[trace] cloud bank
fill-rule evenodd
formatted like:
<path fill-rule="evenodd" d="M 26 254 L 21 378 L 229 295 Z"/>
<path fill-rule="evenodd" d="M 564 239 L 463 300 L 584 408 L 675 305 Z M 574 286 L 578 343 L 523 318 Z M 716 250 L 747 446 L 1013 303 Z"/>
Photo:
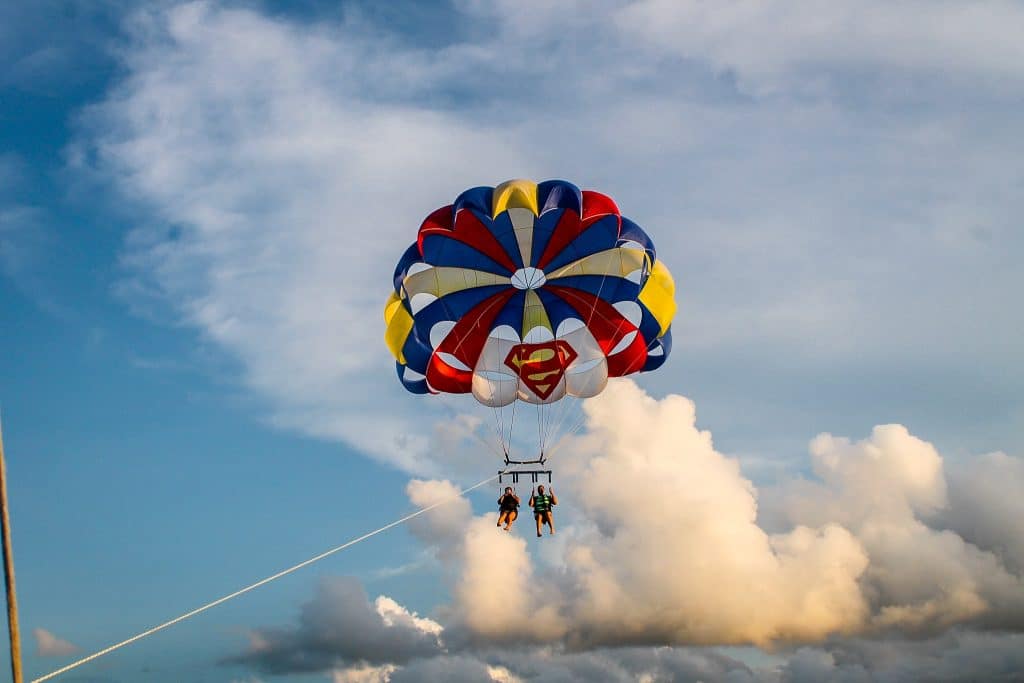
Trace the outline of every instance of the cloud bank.
<path fill-rule="evenodd" d="M 823 433 L 809 443 L 814 479 L 801 479 L 761 492 L 743 474 L 737 461 L 715 450 L 711 434 L 697 427 L 694 403 L 678 395 L 655 400 L 629 380 L 618 380 L 585 405 L 589 427 L 559 463 L 560 535 L 531 548 L 528 518 L 519 523 L 524 536 L 496 531 L 493 513 L 474 517 L 467 499 L 416 518 L 413 532 L 447 564 L 451 602 L 438 610 L 437 647 L 428 657 L 399 648 L 394 659 L 345 652 L 343 659 L 378 666 L 384 663 L 408 666 L 406 673 L 503 663 L 498 647 L 551 657 L 571 668 L 608 656 L 626 662 L 631 647 L 646 667 L 696 666 L 695 660 L 715 663 L 710 680 L 860 680 L 890 669 L 894 680 L 910 680 L 926 671 L 954 680 L 970 668 L 941 648 L 1004 652 L 1024 631 L 1024 581 L 1006 549 L 1017 543 L 1015 509 L 979 506 L 977 495 L 948 493 L 988 488 L 997 478 L 1015 500 L 1024 493 L 1019 481 L 998 475 L 1019 470 L 1021 459 L 1001 454 L 973 458 L 966 474 L 949 474 L 937 449 L 899 425 L 882 425 L 860 442 Z M 779 654 L 775 667 L 761 672 L 723 655 L 685 649 L 697 646 L 753 646 Z M 458 488 L 449 482 L 415 480 L 408 487 L 410 502 L 420 507 L 454 495 Z M 316 638 L 284 636 L 276 642 L 294 653 Z M 1012 658 L 982 665 L 999 676 L 1021 662 Z M 623 680 L 643 669 L 624 667 Z M 1009 632 L 986 641 L 985 632 Z M 675 654 L 658 660 L 659 647 Z M 911 651 L 902 664 L 896 661 L 903 650 Z M 401 680 L 397 667 L 387 680 Z"/>

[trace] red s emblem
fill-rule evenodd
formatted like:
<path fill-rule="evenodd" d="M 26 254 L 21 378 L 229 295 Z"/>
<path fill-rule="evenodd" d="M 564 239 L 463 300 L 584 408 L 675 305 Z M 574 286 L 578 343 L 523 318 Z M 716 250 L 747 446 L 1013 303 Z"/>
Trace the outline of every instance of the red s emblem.
<path fill-rule="evenodd" d="M 566 369 L 578 356 L 577 352 L 564 340 L 553 340 L 538 344 L 521 344 L 512 348 L 504 361 L 538 397 L 545 400 L 549 397 L 563 377 Z"/>

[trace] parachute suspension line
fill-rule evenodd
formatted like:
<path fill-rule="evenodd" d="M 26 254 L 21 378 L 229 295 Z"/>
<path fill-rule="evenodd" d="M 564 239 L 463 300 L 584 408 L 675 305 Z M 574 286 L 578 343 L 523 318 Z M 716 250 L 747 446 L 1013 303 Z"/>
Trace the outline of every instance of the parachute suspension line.
<path fill-rule="evenodd" d="M 570 421 L 570 417 L 575 418 L 575 413 L 574 409 L 578 408 L 582 404 L 582 400 L 574 397 L 567 397 L 562 400 L 568 403 L 560 412 L 559 418 L 557 423 L 552 430 L 551 435 L 552 439 L 558 439 L 555 446 L 548 453 L 554 452 L 554 448 L 562 441 L 562 430 L 566 423 Z"/>
<path fill-rule="evenodd" d="M 545 445 L 545 450 L 548 442 L 559 436 L 560 430 L 564 424 L 566 419 L 578 405 L 582 400 L 570 394 L 566 393 L 564 396 L 553 404 L 551 409 L 546 414 L 547 416 L 543 441 Z M 584 360 L 578 360 L 578 362 L 587 362 Z"/>
<path fill-rule="evenodd" d="M 554 406 L 545 411 L 543 428 L 544 432 L 543 439 L 544 449 L 546 453 L 549 438 L 551 435 L 551 429 L 554 424 L 555 417 L 565 409 L 564 407 Z M 571 396 L 566 395 L 560 400 L 565 401 L 569 401 L 573 400 Z"/>
<path fill-rule="evenodd" d="M 553 415 L 548 427 L 548 432 L 546 436 L 546 440 L 552 440 L 561 437 L 563 427 L 576 416 L 576 411 L 580 409 L 583 399 L 568 394 L 559 401 L 564 405 L 559 406 L 555 414 Z"/>
<path fill-rule="evenodd" d="M 543 456 L 545 443 L 544 442 L 544 432 L 542 424 L 542 416 L 546 411 L 546 404 L 536 404 L 537 429 L 538 435 L 538 442 L 539 454 Z"/>
<path fill-rule="evenodd" d="M 559 417 L 565 413 L 569 408 L 571 403 L 576 399 L 567 393 L 546 411 L 545 410 L 542 441 L 542 450 L 546 451 L 546 447 L 549 440 L 552 435 L 552 429 L 557 422 Z"/>
<path fill-rule="evenodd" d="M 508 447 L 506 450 L 506 456 L 509 455 L 512 448 L 512 442 L 517 406 L 519 400 L 517 399 L 512 401 L 511 416 L 508 432 Z"/>
<path fill-rule="evenodd" d="M 495 447 L 493 443 L 484 438 L 473 429 L 471 432 L 475 438 L 479 441 L 486 447 L 488 451 L 495 455 L 499 457 L 504 457 L 502 451 Z"/>
<path fill-rule="evenodd" d="M 563 406 L 557 404 L 561 402 L 571 402 L 572 397 L 567 394 L 554 404 L 546 404 L 541 408 L 540 417 L 539 428 L 541 432 L 541 450 L 542 457 L 546 457 L 550 441 L 551 429 L 555 416 L 564 410 Z"/>
<path fill-rule="evenodd" d="M 585 413 L 580 416 L 580 417 L 570 429 L 564 434 L 559 439 L 552 447 L 548 453 L 549 458 L 563 446 L 565 442 L 577 433 L 582 427 L 585 422 Z"/>
<path fill-rule="evenodd" d="M 502 419 L 503 411 L 501 406 L 489 406 L 493 419 L 497 436 L 503 453 L 499 454 L 503 457 L 507 457 L 508 451 L 508 447 L 505 443 L 504 436 L 503 420 Z"/>
<path fill-rule="evenodd" d="M 467 493 L 490 483 L 502 476 L 502 471 L 464 489 L 459 493 L 431 504 L 381 527 L 295 565 L 181 615 L 120 642 L 103 649 L 45 675 L 33 680 L 29 683 L 42 683 L 121 648 L 183 621 L 305 567 L 338 552 L 402 524 L 429 511 L 458 499 Z"/>
<path fill-rule="evenodd" d="M 559 412 L 558 419 L 552 427 L 552 438 L 560 437 L 560 432 L 566 420 L 579 400 L 574 397 L 567 397 L 566 405 L 562 407 Z"/>

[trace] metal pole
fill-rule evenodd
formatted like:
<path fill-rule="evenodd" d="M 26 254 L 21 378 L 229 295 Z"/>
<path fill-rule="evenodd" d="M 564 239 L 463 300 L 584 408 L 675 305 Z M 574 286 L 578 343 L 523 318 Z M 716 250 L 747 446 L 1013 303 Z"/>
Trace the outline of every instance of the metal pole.
<path fill-rule="evenodd" d="M 21 660 L 20 633 L 19 633 L 13 557 L 11 542 L 10 524 L 6 480 L 6 468 L 3 450 L 2 423 L 0 423 L 0 527 L 2 527 L 2 540 L 6 594 L 8 624 L 10 641 L 10 652 L 13 683 L 23 683 Z"/>

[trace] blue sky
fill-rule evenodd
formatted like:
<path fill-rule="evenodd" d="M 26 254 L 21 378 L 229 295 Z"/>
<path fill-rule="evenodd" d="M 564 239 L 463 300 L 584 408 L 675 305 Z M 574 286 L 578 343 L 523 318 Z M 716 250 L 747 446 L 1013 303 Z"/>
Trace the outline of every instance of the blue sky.
<path fill-rule="evenodd" d="M 1022 551 L 1011 535 L 1019 504 L 977 502 L 1023 493 L 1024 412 L 1021 193 L 1022 10 L 1013 2 L 751 3 L 736 0 L 719 9 L 696 3 L 340 3 L 33 3 L 0 9 L 0 240 L 0 386 L 27 670 L 40 675 L 69 660 L 37 653 L 32 631 L 39 628 L 90 652 L 377 526 L 412 508 L 410 476 L 474 482 L 495 468 L 450 417 L 472 409 L 455 401 L 420 402 L 394 382 L 379 317 L 393 265 L 424 215 L 466 187 L 520 177 L 560 177 L 607 193 L 654 237 L 680 288 L 674 355 L 664 369 L 639 381 L 652 398 L 683 394 L 696 405 L 697 426 L 714 434 L 714 463 L 732 461 L 757 494 L 759 528 L 777 534 L 801 526 L 847 529 L 871 560 L 857 582 L 864 587 L 887 555 L 853 502 L 826 519 L 804 507 L 812 484 L 855 499 L 862 452 L 890 448 L 871 428 L 896 422 L 941 453 L 939 475 L 928 452 L 897 436 L 893 458 L 929 481 L 893 476 L 914 515 L 885 507 L 884 518 L 959 538 L 968 550 L 935 550 L 978 586 L 983 603 L 1020 580 Z M 300 608 L 335 577 L 356 577 L 372 599 L 381 594 L 442 623 L 448 634 L 476 633 L 478 646 L 395 664 L 395 678 L 497 665 L 528 678 L 460 610 L 459 584 L 475 565 L 466 539 L 453 567 L 436 555 L 440 527 L 414 534 L 402 528 L 82 669 L 78 680 L 356 680 L 357 652 L 311 672 L 286 671 L 253 655 L 254 634 L 301 650 Z M 1022 611 L 956 611 L 931 594 L 904 599 L 890 586 L 901 614 L 939 604 L 929 616 L 897 623 L 900 636 L 928 636 L 936 651 L 1015 648 Z M 794 636 L 778 658 L 742 648 L 736 656 L 766 680 L 839 662 L 817 634 Z M 639 643 L 615 638 L 557 662 L 579 676 L 584 657 L 612 657 L 629 677 L 634 655 L 604 645 L 671 645 L 680 662 L 730 653 L 649 625 L 655 635 Z M 538 576 L 565 564 L 601 513 L 565 512 L 571 539 L 553 551 L 527 550 Z M 876 653 L 895 641 L 844 621 L 845 652 Z M 566 492 L 587 490 L 586 443 L 565 467 L 581 476 Z M 935 671 L 933 652 L 907 657 L 903 672 Z M 808 442 L 825 431 L 855 444 L 826 443 L 810 456 Z M 733 480 L 722 474 L 723 499 L 746 505 Z M 726 627 L 712 645 L 747 644 Z M 872 623 L 894 613 L 868 599 Z M 472 498 L 477 514 L 489 510 L 491 491 Z M 616 397 L 624 414 L 640 399 L 627 392 Z"/>

